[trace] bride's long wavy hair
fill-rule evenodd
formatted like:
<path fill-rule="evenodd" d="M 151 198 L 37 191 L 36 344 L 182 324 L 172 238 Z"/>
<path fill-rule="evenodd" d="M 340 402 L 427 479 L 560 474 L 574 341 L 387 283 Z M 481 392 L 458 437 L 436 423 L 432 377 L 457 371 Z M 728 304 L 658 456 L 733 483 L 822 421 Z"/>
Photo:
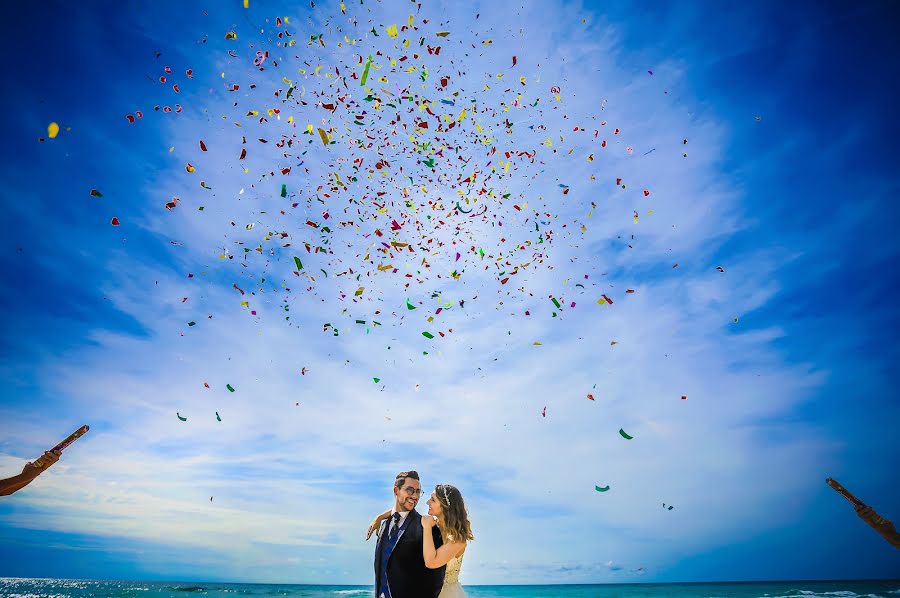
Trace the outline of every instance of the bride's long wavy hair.
<path fill-rule="evenodd" d="M 474 537 L 463 498 L 459 490 L 454 486 L 447 484 L 438 484 L 435 488 L 435 494 L 442 507 L 444 522 L 445 541 L 454 542 L 463 542 L 474 540 Z"/>

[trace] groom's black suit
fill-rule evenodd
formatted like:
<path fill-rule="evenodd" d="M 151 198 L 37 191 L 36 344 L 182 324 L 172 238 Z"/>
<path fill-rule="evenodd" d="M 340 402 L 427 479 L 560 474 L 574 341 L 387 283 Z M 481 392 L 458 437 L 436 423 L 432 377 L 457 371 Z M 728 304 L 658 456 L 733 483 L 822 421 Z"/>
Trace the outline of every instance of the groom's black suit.
<path fill-rule="evenodd" d="M 388 555 L 384 555 L 391 523 L 390 517 L 384 521 L 378 535 L 375 553 L 376 597 L 381 586 L 380 566 L 383 558 L 388 558 L 387 577 L 392 598 L 437 598 L 443 585 L 445 566 L 435 569 L 428 569 L 425 565 L 423 555 L 423 529 L 421 525 L 421 515 L 413 509 L 406 517 L 401 528 L 401 535 Z M 443 543 L 441 535 L 436 526 L 431 529 L 435 545 L 438 549 Z"/>

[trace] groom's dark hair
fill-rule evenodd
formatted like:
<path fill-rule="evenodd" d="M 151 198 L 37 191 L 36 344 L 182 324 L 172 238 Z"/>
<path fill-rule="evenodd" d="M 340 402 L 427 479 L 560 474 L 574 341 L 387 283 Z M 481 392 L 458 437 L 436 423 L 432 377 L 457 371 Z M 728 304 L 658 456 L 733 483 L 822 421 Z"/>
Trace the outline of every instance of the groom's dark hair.
<path fill-rule="evenodd" d="M 418 473 L 414 469 L 409 471 L 404 471 L 397 474 L 395 481 L 395 485 L 398 489 L 402 488 L 405 483 L 406 478 L 412 478 L 418 480 L 420 480 Z"/>

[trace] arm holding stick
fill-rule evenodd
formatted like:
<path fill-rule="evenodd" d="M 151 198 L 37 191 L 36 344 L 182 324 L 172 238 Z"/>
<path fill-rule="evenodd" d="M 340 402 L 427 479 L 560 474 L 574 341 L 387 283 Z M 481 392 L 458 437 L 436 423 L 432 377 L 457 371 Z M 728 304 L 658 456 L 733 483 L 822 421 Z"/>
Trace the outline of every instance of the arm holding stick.
<path fill-rule="evenodd" d="M 878 533 L 889 543 L 896 548 L 900 548 L 900 533 L 897 532 L 892 522 L 878 515 L 873 508 L 867 505 L 857 498 L 839 483 L 835 480 L 831 478 L 827 478 L 826 483 L 850 502 L 854 505 L 857 515 Z"/>
<path fill-rule="evenodd" d="M 49 451 L 33 463 L 27 463 L 20 474 L 6 479 L 0 480 L 0 496 L 6 496 L 12 494 L 31 483 L 40 474 L 59 460 L 59 453 L 55 451 Z"/>
<path fill-rule="evenodd" d="M 83 425 L 61 442 L 33 462 L 27 463 L 20 474 L 0 481 L 0 496 L 10 495 L 31 483 L 34 479 L 59 460 L 63 450 L 89 431 L 89 426 Z"/>

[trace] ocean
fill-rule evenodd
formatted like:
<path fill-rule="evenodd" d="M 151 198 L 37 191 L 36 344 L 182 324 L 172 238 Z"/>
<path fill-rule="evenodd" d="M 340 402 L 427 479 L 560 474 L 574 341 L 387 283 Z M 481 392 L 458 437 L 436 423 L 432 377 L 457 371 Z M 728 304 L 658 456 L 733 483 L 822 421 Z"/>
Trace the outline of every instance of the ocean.
<path fill-rule="evenodd" d="M 806 598 L 900 598 L 900 580 L 894 581 L 821 581 L 669 584 L 548 585 L 532 586 L 465 586 L 465 590 L 470 598 L 504 597 L 513 598 Z M 0 578 L 0 595 L 4 598 L 182 598 L 201 596 L 216 598 L 261 597 L 332 598 L 373 596 L 373 588 L 369 586 L 349 586 L 150 582 L 68 580 Z"/>

